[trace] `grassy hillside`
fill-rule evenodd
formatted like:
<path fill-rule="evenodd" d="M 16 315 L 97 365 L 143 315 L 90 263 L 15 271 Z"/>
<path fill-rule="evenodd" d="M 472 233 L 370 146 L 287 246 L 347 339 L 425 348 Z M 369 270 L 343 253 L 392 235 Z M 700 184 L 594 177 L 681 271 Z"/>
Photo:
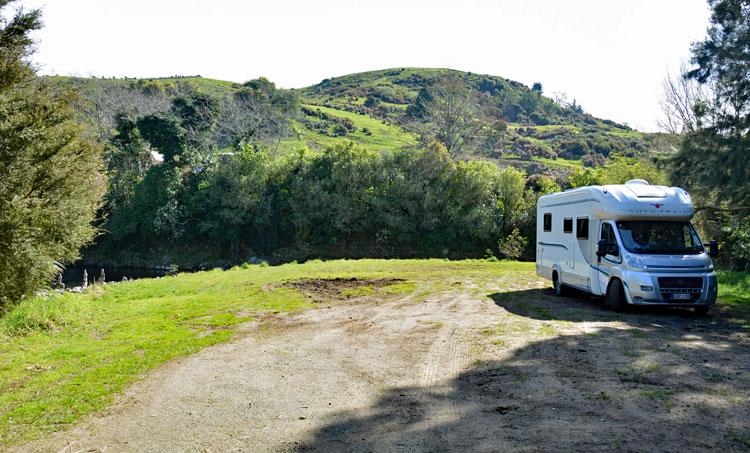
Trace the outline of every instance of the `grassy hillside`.
<path fill-rule="evenodd" d="M 420 119 L 415 118 L 412 111 L 420 91 L 429 87 L 437 78 L 450 74 L 458 76 L 475 96 L 480 118 L 489 128 L 501 120 L 506 126 L 501 143 L 475 151 L 475 157 L 491 160 L 502 166 L 509 165 L 526 168 L 530 173 L 546 172 L 566 173 L 587 162 L 590 166 L 611 153 L 662 155 L 671 152 L 669 141 L 652 134 L 645 134 L 618 123 L 588 115 L 578 104 L 555 101 L 521 83 L 495 76 L 435 68 L 394 68 L 347 75 L 323 80 L 318 84 L 293 91 L 300 97 L 301 110 L 290 121 L 289 135 L 276 145 L 283 153 L 305 147 L 315 151 L 347 139 L 377 151 L 392 150 L 417 145 Z M 104 92 L 115 98 L 106 102 L 128 104 L 129 100 L 118 100 L 112 93 L 131 91 L 162 100 L 160 105 L 149 107 L 153 110 L 168 108 L 169 99 L 190 91 L 199 91 L 220 98 L 231 95 L 244 87 L 239 83 L 190 76 L 141 79 L 111 79 L 52 77 L 60 85 L 76 87 L 86 99 L 99 99 Z"/>
<path fill-rule="evenodd" d="M 489 127 L 499 119 L 507 125 L 504 142 L 494 149 L 482 150 L 485 158 L 495 159 L 502 164 L 523 164 L 534 161 L 546 167 L 568 169 L 580 166 L 589 154 L 607 155 L 616 152 L 632 155 L 640 153 L 651 153 L 663 147 L 653 137 L 612 121 L 593 117 L 573 102 L 555 101 L 521 83 L 496 76 L 433 68 L 396 68 L 347 75 L 324 80 L 317 84 L 300 90 L 303 97 L 310 104 L 354 112 L 378 118 L 390 124 L 398 125 L 410 129 L 411 123 L 418 122 L 410 113 L 420 91 L 430 86 L 437 78 L 451 74 L 460 78 L 475 96 L 480 118 Z"/>
<path fill-rule="evenodd" d="M 194 90 L 220 97 L 230 94 L 238 89 L 242 85 L 234 82 L 205 78 L 198 76 L 183 76 L 148 78 L 90 78 L 59 76 L 52 76 L 46 78 L 61 85 L 77 89 L 84 98 L 90 98 L 94 96 L 97 89 L 116 87 L 153 94 L 162 93 L 169 97 L 188 90 Z"/>

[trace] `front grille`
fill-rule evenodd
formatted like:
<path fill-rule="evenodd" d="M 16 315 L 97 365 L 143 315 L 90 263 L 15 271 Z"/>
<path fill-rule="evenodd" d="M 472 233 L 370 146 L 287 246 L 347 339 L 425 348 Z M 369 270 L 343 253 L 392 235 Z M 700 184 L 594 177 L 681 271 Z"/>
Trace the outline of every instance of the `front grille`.
<path fill-rule="evenodd" d="M 662 291 L 669 290 L 692 289 L 702 289 L 703 285 L 703 277 L 659 277 L 658 280 L 659 286 Z"/>
<path fill-rule="evenodd" d="M 698 301 L 701 295 L 703 284 L 703 277 L 658 277 L 659 288 L 663 301 L 671 303 L 692 303 Z"/>

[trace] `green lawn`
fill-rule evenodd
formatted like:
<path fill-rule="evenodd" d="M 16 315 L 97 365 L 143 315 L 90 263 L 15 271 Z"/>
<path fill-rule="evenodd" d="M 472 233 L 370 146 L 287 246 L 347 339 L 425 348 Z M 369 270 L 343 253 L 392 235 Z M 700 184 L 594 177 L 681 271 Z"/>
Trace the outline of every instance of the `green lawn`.
<path fill-rule="evenodd" d="M 313 306 L 309 298 L 293 289 L 278 287 L 278 283 L 305 278 L 356 277 L 363 278 L 398 278 L 404 280 L 382 288 L 363 287 L 352 291 L 352 296 L 373 294 L 410 295 L 415 304 L 430 295 L 448 291 L 465 291 L 481 298 L 488 295 L 492 286 L 522 288 L 535 280 L 534 263 L 430 260 L 337 260 L 327 262 L 315 261 L 271 267 L 252 266 L 224 271 L 219 270 L 91 287 L 85 294 L 68 294 L 26 300 L 0 318 L 0 445 L 10 445 L 34 438 L 44 433 L 65 429 L 85 415 L 106 408 L 125 387 L 147 371 L 173 358 L 194 353 L 205 347 L 229 340 L 235 335 L 239 324 L 252 319 L 261 320 L 270 313 L 305 310 Z M 738 311 L 738 319 L 745 320 L 750 301 L 750 276 L 746 273 L 721 273 L 721 299 Z M 457 282 L 470 282 L 469 287 L 455 286 Z"/>

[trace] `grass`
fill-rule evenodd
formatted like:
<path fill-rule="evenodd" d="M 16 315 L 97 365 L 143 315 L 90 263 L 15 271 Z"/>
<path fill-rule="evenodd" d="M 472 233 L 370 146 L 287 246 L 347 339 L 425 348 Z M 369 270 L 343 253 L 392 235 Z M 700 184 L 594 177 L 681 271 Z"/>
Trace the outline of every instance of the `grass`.
<path fill-rule="evenodd" d="M 229 340 L 235 335 L 239 324 L 271 313 L 303 310 L 313 306 L 308 298 L 295 290 L 278 287 L 277 283 L 304 278 L 358 277 L 363 278 L 401 278 L 406 280 L 374 291 L 389 294 L 415 294 L 415 301 L 451 287 L 444 282 L 465 278 L 488 283 L 499 276 L 510 279 L 516 274 L 533 274 L 533 263 L 429 260 L 340 260 L 325 262 L 317 261 L 273 267 L 254 266 L 223 271 L 219 270 L 91 287 L 85 294 L 69 294 L 25 300 L 0 319 L 0 445 L 9 445 L 29 440 L 44 433 L 64 429 L 88 414 L 105 409 L 117 394 L 141 375 L 171 359 L 194 353 L 208 346 Z"/>
<path fill-rule="evenodd" d="M 345 139 L 367 146 L 376 151 L 397 149 L 418 144 L 416 134 L 407 132 L 398 126 L 384 123 L 380 120 L 366 115 L 321 106 L 305 105 L 305 107 L 323 112 L 336 117 L 350 119 L 357 129 L 343 137 L 329 137 L 306 129 L 302 134 L 310 137 L 310 139 L 322 145 L 327 146 Z M 367 129 L 372 133 L 369 135 L 364 133 L 362 129 Z"/>
<path fill-rule="evenodd" d="M 583 167 L 582 160 L 567 159 L 561 158 L 554 159 L 546 158 L 536 156 L 531 160 L 539 162 L 551 167 L 560 167 L 572 169 L 581 168 Z"/>
<path fill-rule="evenodd" d="M 719 299 L 732 307 L 732 320 L 750 330 L 750 272 L 740 272 L 718 271 L 717 275 L 719 283 Z"/>
<path fill-rule="evenodd" d="M 384 123 L 380 120 L 369 116 L 327 107 L 312 105 L 304 105 L 308 108 L 317 109 L 336 117 L 350 119 L 357 129 L 342 136 L 330 136 L 308 128 L 299 121 L 292 120 L 292 126 L 295 136 L 286 138 L 279 143 L 279 148 L 282 153 L 288 153 L 304 148 L 309 148 L 314 150 L 331 146 L 346 141 L 350 141 L 365 146 L 374 151 L 396 150 L 417 145 L 417 136 L 395 125 Z M 370 134 L 364 132 L 365 128 Z"/>

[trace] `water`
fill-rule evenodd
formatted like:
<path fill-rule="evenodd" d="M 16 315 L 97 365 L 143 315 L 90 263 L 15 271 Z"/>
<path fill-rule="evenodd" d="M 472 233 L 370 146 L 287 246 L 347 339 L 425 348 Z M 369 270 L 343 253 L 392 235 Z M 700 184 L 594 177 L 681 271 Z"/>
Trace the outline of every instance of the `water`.
<path fill-rule="evenodd" d="M 129 279 L 154 278 L 166 275 L 168 271 L 164 269 L 157 269 L 149 268 L 121 266 L 123 267 L 104 267 L 105 274 L 107 282 L 120 282 L 125 276 Z M 87 272 L 90 285 L 94 280 L 99 278 L 102 267 L 76 266 L 69 266 L 63 273 L 63 281 L 68 289 L 82 284 L 82 279 L 84 268 Z"/>

